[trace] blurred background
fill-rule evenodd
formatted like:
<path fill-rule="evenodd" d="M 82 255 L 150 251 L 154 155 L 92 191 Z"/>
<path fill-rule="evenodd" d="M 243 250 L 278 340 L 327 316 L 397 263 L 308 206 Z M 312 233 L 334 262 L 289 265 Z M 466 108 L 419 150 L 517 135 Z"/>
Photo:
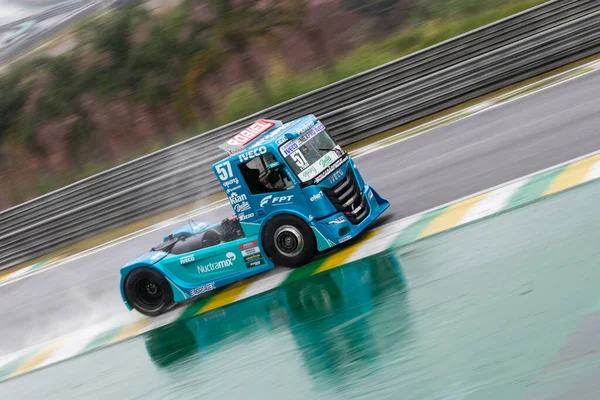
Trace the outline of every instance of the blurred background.
<path fill-rule="evenodd" d="M 5 209 L 137 157 L 336 81 L 353 75 L 539 4 L 542 0 L 262 0 L 192 0 L 112 1 L 0 0 L 0 186 L 0 209 Z"/>

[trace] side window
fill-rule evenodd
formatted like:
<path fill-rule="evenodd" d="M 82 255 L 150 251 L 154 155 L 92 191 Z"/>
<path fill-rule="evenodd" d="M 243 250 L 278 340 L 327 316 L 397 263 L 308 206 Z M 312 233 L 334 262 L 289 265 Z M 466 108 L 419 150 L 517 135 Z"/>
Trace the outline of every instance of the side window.
<path fill-rule="evenodd" d="M 293 186 L 282 166 L 278 168 L 273 168 L 269 169 L 268 166 L 277 161 L 273 154 L 269 152 L 261 156 L 256 157 L 245 163 L 240 163 L 239 167 L 243 177 L 249 189 L 252 194 L 257 194 L 275 192 L 287 190 Z"/>

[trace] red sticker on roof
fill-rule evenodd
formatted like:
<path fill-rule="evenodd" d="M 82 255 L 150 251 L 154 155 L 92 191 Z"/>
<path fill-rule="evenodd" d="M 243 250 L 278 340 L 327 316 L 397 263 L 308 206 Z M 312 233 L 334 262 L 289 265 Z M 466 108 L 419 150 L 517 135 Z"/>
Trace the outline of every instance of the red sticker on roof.
<path fill-rule="evenodd" d="M 248 249 L 249 248 L 258 246 L 257 242 L 258 241 L 254 240 L 253 241 L 245 243 L 239 245 L 240 250 Z"/>
<path fill-rule="evenodd" d="M 244 146 L 251 141 L 270 129 L 277 124 L 277 121 L 273 121 L 261 119 L 256 121 L 250 126 L 237 134 L 219 147 L 230 153 L 228 154 L 233 154 L 239 151 L 243 150 Z"/>

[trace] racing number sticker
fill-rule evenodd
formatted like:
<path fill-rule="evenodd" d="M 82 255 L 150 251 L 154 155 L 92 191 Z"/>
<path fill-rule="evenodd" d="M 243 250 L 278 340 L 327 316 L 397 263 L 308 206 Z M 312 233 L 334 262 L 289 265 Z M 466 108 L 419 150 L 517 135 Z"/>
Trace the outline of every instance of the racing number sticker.
<path fill-rule="evenodd" d="M 306 169 L 304 168 L 308 167 L 308 163 L 305 158 L 300 149 L 298 149 L 291 154 L 291 156 L 301 170 Z"/>
<path fill-rule="evenodd" d="M 228 180 L 233 174 L 230 162 L 228 161 L 227 161 L 221 164 L 220 164 L 215 167 L 217 171 L 219 179 L 222 181 Z"/>

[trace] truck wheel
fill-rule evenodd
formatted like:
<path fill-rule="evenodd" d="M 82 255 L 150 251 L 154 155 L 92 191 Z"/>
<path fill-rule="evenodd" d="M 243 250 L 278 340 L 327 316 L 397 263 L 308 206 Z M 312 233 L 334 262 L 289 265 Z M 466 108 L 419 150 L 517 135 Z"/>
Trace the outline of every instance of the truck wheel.
<path fill-rule="evenodd" d="M 149 268 L 142 267 L 132 270 L 128 275 L 124 284 L 124 290 L 127 300 L 132 307 L 139 312 L 147 316 L 157 316 L 169 310 L 173 305 L 173 295 L 171 287 L 164 276 L 157 271 Z"/>
<path fill-rule="evenodd" d="M 279 215 L 270 220 L 264 228 L 262 236 L 262 242 L 266 252 L 270 259 L 277 265 L 291 268 L 295 268 L 303 265 L 309 262 L 315 254 L 316 250 L 316 245 L 314 236 L 310 228 L 304 221 L 297 217 L 290 215 Z"/>

